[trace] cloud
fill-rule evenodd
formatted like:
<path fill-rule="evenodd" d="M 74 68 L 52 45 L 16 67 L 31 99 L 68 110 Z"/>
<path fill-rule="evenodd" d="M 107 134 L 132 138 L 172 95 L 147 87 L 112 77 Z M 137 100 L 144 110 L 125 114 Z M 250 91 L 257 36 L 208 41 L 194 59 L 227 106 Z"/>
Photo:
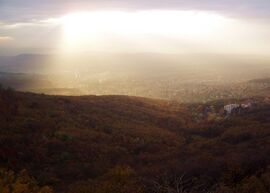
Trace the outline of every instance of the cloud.
<path fill-rule="evenodd" d="M 8 42 L 14 40 L 12 37 L 8 36 L 0 36 L 0 43 L 3 43 Z"/>
<path fill-rule="evenodd" d="M 50 18 L 48 19 L 40 20 L 32 19 L 31 21 L 21 22 L 12 22 L 4 23 L 0 23 L 0 29 L 16 29 L 26 27 L 34 27 L 36 26 L 43 27 L 41 26 L 45 27 L 53 25 L 55 25 L 59 24 L 60 20 L 59 18 Z"/>
<path fill-rule="evenodd" d="M 27 22 L 33 19 L 38 19 L 38 20 L 51 17 L 58 17 L 61 15 L 71 12 L 81 10 L 113 9 L 128 10 L 157 9 L 166 9 L 189 10 L 201 10 L 221 12 L 222 14 L 229 15 L 233 17 L 248 17 L 270 19 L 270 0 L 197 0 L 147 0 L 149 1 L 141 0 L 66 0 L 23 0 L 0 0 L 0 18 L 5 21 Z"/>
<path fill-rule="evenodd" d="M 0 0 L 0 44 L 4 42 L 9 42 L 1 45 L 5 48 L 9 46 L 17 49 L 17 47 L 27 47 L 30 51 L 40 49 L 43 47 L 54 48 L 61 44 L 63 37 L 63 31 L 62 27 L 56 20 L 67 14 L 80 11 L 91 11 L 108 10 L 127 11 L 156 10 L 194 10 L 214 12 L 214 14 L 223 16 L 232 22 L 232 24 L 221 29 L 226 33 L 223 37 L 223 33 L 216 33 L 217 38 L 213 37 L 208 42 L 207 40 L 195 42 L 182 39 L 176 44 L 174 39 L 166 40 L 168 45 L 162 47 L 175 50 L 187 49 L 190 50 L 198 47 L 199 51 L 208 49 L 221 52 L 231 51 L 231 47 L 234 47 L 236 52 L 246 51 L 251 52 L 256 49 L 254 52 L 265 51 L 269 51 L 270 15 L 270 0 L 146 0 L 59 0 Z M 138 46 L 142 42 L 147 42 L 143 39 L 140 43 L 138 40 Z M 16 39 L 16 42 L 11 42 L 13 38 Z"/>

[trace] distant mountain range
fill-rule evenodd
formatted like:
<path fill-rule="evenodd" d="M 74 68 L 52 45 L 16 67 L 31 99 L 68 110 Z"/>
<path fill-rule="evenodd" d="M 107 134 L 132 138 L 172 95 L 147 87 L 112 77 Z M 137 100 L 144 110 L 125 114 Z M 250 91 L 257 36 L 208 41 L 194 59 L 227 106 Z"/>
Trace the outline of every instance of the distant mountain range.
<path fill-rule="evenodd" d="M 0 71 L 5 72 L 25 73 L 40 73 L 44 71 L 48 66 L 49 64 L 49 60 L 50 56 L 48 55 L 27 54 L 26 54 L 22 54 L 22 55 L 13 56 L 9 57 L 5 56 L 0 56 Z"/>
<path fill-rule="evenodd" d="M 213 70 L 215 71 L 230 72 L 239 71 L 248 72 L 248 70 L 255 70 L 255 72 L 265 72 L 265 68 L 270 71 L 269 65 L 270 58 L 262 58 L 258 56 L 230 55 L 214 54 L 170 54 L 148 53 L 124 53 L 120 54 L 106 53 L 92 53 L 88 54 L 84 54 L 75 56 L 63 55 L 53 55 L 31 54 L 23 54 L 15 56 L 0 56 L 0 71 L 5 72 L 28 73 L 50 73 L 73 70 L 82 71 L 89 70 L 90 72 L 111 71 L 126 73 L 136 72 L 141 73 L 167 73 L 180 72 L 182 71 L 188 73 L 197 72 L 201 71 L 202 73 Z"/>

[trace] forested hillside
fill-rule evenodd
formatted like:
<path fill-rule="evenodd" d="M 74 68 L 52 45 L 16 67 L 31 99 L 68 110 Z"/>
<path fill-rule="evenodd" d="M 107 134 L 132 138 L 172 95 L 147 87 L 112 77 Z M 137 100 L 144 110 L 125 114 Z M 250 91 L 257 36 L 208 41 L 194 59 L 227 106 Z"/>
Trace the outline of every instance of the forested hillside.
<path fill-rule="evenodd" d="M 59 193 L 156 193 L 205 192 L 228 193 L 266 193 L 270 191 L 270 105 L 265 99 L 251 99 L 257 102 L 252 109 L 230 117 L 223 117 L 222 106 L 231 101 L 215 101 L 204 104 L 180 104 L 166 101 L 126 96 L 83 96 L 79 97 L 55 96 L 17 92 L 0 88 L 0 163 L 0 191 L 10 193 L 21 193 L 25 192 L 42 193 L 54 192 Z M 209 111 L 206 116 L 202 113 L 205 107 L 209 107 Z"/>

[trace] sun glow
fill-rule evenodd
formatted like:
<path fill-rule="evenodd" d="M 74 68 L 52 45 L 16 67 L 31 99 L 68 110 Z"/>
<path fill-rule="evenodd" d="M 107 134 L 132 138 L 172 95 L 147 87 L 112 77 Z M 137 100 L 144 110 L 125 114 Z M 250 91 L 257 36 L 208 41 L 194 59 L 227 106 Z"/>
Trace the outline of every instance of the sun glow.
<path fill-rule="evenodd" d="M 224 17 L 213 13 L 193 11 L 145 11 L 131 12 L 109 11 L 100 11 L 96 12 L 83 12 L 73 13 L 65 16 L 61 19 L 64 29 L 66 40 L 71 41 L 83 41 L 99 37 L 99 36 L 111 34 L 126 36 L 150 34 L 151 35 L 174 36 L 189 36 L 193 37 L 204 36 L 210 36 L 218 30 L 226 20 Z"/>

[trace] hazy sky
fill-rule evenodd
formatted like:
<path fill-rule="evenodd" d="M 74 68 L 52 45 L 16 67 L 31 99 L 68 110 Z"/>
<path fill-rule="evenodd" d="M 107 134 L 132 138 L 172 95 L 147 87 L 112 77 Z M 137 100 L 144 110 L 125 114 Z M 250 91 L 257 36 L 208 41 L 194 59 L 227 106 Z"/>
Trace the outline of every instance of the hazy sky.
<path fill-rule="evenodd" d="M 270 54 L 270 0 L 264 0 L 148 0 L 68 0 L 0 0 L 0 55 L 27 53 L 31 52 L 40 53 L 88 52 L 92 51 L 113 52 L 156 52 L 191 53 L 196 52 L 255 54 Z"/>

